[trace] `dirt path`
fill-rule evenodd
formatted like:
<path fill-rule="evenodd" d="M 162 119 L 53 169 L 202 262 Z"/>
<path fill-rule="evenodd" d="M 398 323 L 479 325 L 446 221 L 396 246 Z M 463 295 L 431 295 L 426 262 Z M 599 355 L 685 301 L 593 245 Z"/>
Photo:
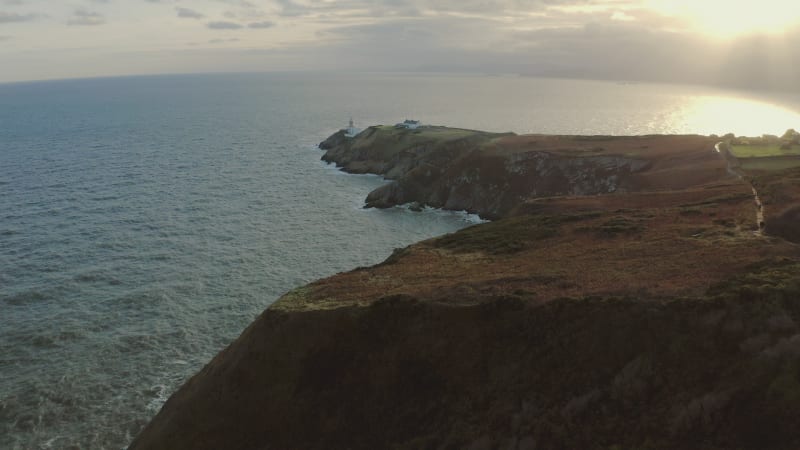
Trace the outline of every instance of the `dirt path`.
<path fill-rule="evenodd" d="M 755 188 L 751 185 L 757 209 L 756 215 L 758 227 L 756 234 L 761 235 L 763 234 L 763 230 L 765 222 L 764 219 L 764 210 L 763 205 L 761 201 Z"/>
<path fill-rule="evenodd" d="M 750 184 L 753 194 L 756 207 L 756 222 L 758 229 L 753 233 L 759 236 L 763 235 L 764 221 L 764 208 L 757 191 L 754 186 Z M 732 167 L 727 151 L 720 148 L 723 142 L 718 142 L 715 146 L 715 150 L 726 162 L 727 171 L 741 180 L 744 180 L 743 175 Z"/>

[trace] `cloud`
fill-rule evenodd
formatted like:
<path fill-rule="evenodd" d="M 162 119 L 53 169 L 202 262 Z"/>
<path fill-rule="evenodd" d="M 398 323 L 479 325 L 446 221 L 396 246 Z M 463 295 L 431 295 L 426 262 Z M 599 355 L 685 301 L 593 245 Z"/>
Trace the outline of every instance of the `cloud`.
<path fill-rule="evenodd" d="M 256 22 L 248 24 L 248 27 L 252 29 L 264 29 L 271 28 L 275 26 L 275 23 L 271 21 L 264 21 L 260 22 Z"/>
<path fill-rule="evenodd" d="M 169 29 L 153 28 L 153 36 L 188 40 L 207 48 L 213 60 L 195 56 L 187 66 L 197 70 L 214 70 L 217 61 L 225 61 L 242 70 L 255 68 L 384 70 L 389 71 L 438 71 L 521 74 L 543 76 L 698 83 L 761 88 L 780 87 L 797 90 L 800 66 L 791 63 L 800 44 L 800 33 L 788 31 L 774 37 L 750 38 L 728 36 L 723 39 L 710 37 L 683 15 L 652 7 L 651 0 L 267 0 L 193 0 L 76 0 L 72 3 L 87 7 L 74 13 L 68 3 L 51 0 L 0 0 L 0 34 L 11 35 L 1 25 L 38 20 L 47 16 L 27 13 L 24 8 L 49 4 L 72 25 L 96 25 L 107 22 L 105 6 L 124 6 L 142 27 L 168 26 L 158 18 L 164 12 L 188 21 L 197 19 L 199 27 L 184 29 L 175 37 Z M 272 41 L 246 40 L 243 32 L 240 46 L 223 30 L 246 30 L 257 33 L 268 28 Z M 129 38 L 125 44 L 142 52 L 153 51 L 149 40 L 138 41 L 134 33 L 118 33 Z M 57 29 L 47 30 L 54 50 L 62 42 Z M 121 16 L 102 31 L 117 32 L 112 26 L 131 26 Z M 12 42 L 23 51 L 30 40 L 19 37 Z M 247 41 L 247 51 L 264 51 L 257 59 L 239 48 Z M 164 64 L 179 67 L 182 61 L 163 58 Z M 124 67 L 141 72 L 143 67 L 132 62 Z M 103 33 L 97 33 L 97 42 L 103 47 Z M 37 23 L 19 25 L 34 28 Z M 73 39 L 91 39 L 89 35 Z"/>
<path fill-rule="evenodd" d="M 252 9 L 257 7 L 257 5 L 247 0 L 216 0 L 222 3 L 224 3 L 237 7 L 239 7 L 247 9 Z"/>
<path fill-rule="evenodd" d="M 89 11 L 81 8 L 75 11 L 73 17 L 68 20 L 67 24 L 73 26 L 92 26 L 101 25 L 106 23 L 105 17 L 101 14 L 96 12 Z"/>
<path fill-rule="evenodd" d="M 642 4 L 642 0 L 385 0 L 381 1 L 369 0 L 318 1 L 274 0 L 280 8 L 278 14 L 283 17 L 303 17 L 328 18 L 359 17 L 368 18 L 391 17 L 411 17 L 449 15 L 464 17 L 470 16 L 474 18 L 478 16 L 487 19 L 506 19 L 525 16 L 531 13 L 561 9 L 574 11 L 610 11 L 614 9 L 628 8 L 632 5 Z"/>
<path fill-rule="evenodd" d="M 292 0 L 276 0 L 281 7 L 280 15 L 284 17 L 297 17 L 309 14 L 314 8 L 313 6 L 304 6 L 298 4 Z"/>
<path fill-rule="evenodd" d="M 327 19 L 340 18 L 357 18 L 404 17 L 419 16 L 421 8 L 435 12 L 439 12 L 439 7 L 434 5 L 441 2 L 433 2 L 433 5 L 423 1 L 407 0 L 386 0 L 382 1 L 362 0 L 348 0 L 337 2 L 316 1 L 312 2 L 299 2 L 295 0 L 275 0 L 279 7 L 278 15 L 282 17 L 293 18 L 313 17 Z"/>
<path fill-rule="evenodd" d="M 621 11 L 615 11 L 611 16 L 611 20 L 622 21 L 634 21 L 636 20 L 635 16 L 633 16 Z"/>
<path fill-rule="evenodd" d="M 176 9 L 178 18 L 183 18 L 200 19 L 204 17 L 204 15 L 194 10 L 187 8 L 181 7 L 177 7 Z"/>
<path fill-rule="evenodd" d="M 608 24 L 593 23 L 577 27 L 570 24 L 558 25 L 554 22 L 545 28 L 499 27 L 490 19 L 466 18 L 447 16 L 395 19 L 373 24 L 338 27 L 319 32 L 319 40 L 329 44 L 320 52 L 338 59 L 337 64 L 364 70 L 409 71 L 454 71 L 492 73 L 518 73 L 543 76 L 560 76 L 586 78 L 643 79 L 663 80 L 671 76 L 680 81 L 685 81 L 707 67 L 706 62 L 691 61 L 701 55 L 700 60 L 710 62 L 715 49 L 699 44 L 703 41 L 673 33 L 655 32 L 633 22 L 611 22 L 606 12 L 605 19 Z M 692 47 L 696 53 L 689 54 L 680 50 Z"/>
<path fill-rule="evenodd" d="M 235 22 L 223 21 L 215 21 L 207 23 L 207 28 L 211 29 L 220 30 L 229 30 L 240 29 L 244 26 Z"/>
<path fill-rule="evenodd" d="M 224 17 L 229 19 L 243 21 L 255 21 L 263 18 L 268 14 L 257 5 L 248 1 L 232 0 L 216 0 L 216 1 L 230 6 L 231 8 L 222 13 Z"/>
<path fill-rule="evenodd" d="M 212 39 L 207 42 L 210 44 L 218 44 L 232 42 L 237 42 L 241 39 L 235 38 L 230 38 L 228 39 Z"/>
<path fill-rule="evenodd" d="M 22 14 L 12 13 L 0 12 L 0 24 L 13 23 L 28 22 L 36 19 L 40 16 L 36 14 Z"/>
<path fill-rule="evenodd" d="M 497 73 L 516 73 L 538 76 L 702 84 L 751 89 L 781 89 L 797 91 L 800 72 L 792 57 L 800 46 L 800 32 L 793 31 L 774 36 L 749 36 L 727 41 L 712 39 L 676 20 L 652 11 L 631 8 L 612 20 L 615 9 L 548 10 L 543 16 L 534 19 L 500 20 L 490 16 L 427 15 L 417 18 L 391 18 L 371 23 L 329 27 L 318 32 L 318 42 L 326 42 L 325 47 L 308 47 L 309 52 L 318 54 L 314 63 L 331 68 L 345 66 L 357 70 L 396 71 L 439 71 Z"/>

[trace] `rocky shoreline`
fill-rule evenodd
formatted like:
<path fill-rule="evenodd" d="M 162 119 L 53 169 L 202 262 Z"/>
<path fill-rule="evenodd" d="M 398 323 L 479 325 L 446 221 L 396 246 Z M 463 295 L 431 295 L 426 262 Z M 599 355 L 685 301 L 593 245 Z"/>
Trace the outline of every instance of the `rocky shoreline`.
<path fill-rule="evenodd" d="M 371 127 L 352 139 L 338 132 L 321 144 L 325 159 L 352 173 L 378 173 L 393 181 L 368 195 L 367 206 L 384 207 L 408 203 L 474 212 L 494 221 L 400 249 L 379 265 L 339 274 L 294 290 L 267 309 L 243 334 L 173 395 L 131 445 L 133 449 L 262 448 L 459 448 L 486 449 L 617 448 L 788 449 L 800 447 L 800 301 L 800 247 L 778 237 L 757 236 L 749 184 L 730 175 L 710 136 L 562 136 L 498 134 L 438 127 L 419 130 Z M 795 202 L 799 175 L 762 177 L 755 181 L 767 202 Z"/>

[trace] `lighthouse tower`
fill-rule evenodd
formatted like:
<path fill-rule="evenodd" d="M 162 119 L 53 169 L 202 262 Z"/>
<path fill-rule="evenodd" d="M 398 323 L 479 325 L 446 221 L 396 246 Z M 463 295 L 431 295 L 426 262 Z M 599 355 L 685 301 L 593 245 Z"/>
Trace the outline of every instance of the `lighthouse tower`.
<path fill-rule="evenodd" d="M 353 118 L 351 117 L 349 121 L 348 126 L 345 130 L 345 136 L 351 138 L 356 136 L 362 130 L 355 128 Z"/>

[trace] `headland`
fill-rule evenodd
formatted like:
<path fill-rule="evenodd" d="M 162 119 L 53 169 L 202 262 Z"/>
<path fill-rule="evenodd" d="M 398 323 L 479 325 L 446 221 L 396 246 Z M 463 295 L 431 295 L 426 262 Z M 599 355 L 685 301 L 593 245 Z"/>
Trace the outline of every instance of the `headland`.
<path fill-rule="evenodd" d="M 440 127 L 409 129 L 376 126 L 350 138 L 340 131 L 321 143 L 325 159 L 352 173 L 378 173 L 393 181 L 368 195 L 366 205 L 384 208 L 407 203 L 474 212 L 493 221 L 399 249 L 380 265 L 339 274 L 291 291 L 265 311 L 243 334 L 173 395 L 133 443 L 133 449 L 156 448 L 471 448 L 475 449 L 612 448 L 797 448 L 800 444 L 800 249 L 795 229 L 800 229 L 800 169 L 743 170 L 741 178 L 730 172 L 731 159 L 715 150 L 715 144 L 731 140 L 714 136 L 567 136 L 498 134 Z M 755 211 L 764 207 L 764 234 Z M 754 203 L 754 187 L 764 206 Z"/>

